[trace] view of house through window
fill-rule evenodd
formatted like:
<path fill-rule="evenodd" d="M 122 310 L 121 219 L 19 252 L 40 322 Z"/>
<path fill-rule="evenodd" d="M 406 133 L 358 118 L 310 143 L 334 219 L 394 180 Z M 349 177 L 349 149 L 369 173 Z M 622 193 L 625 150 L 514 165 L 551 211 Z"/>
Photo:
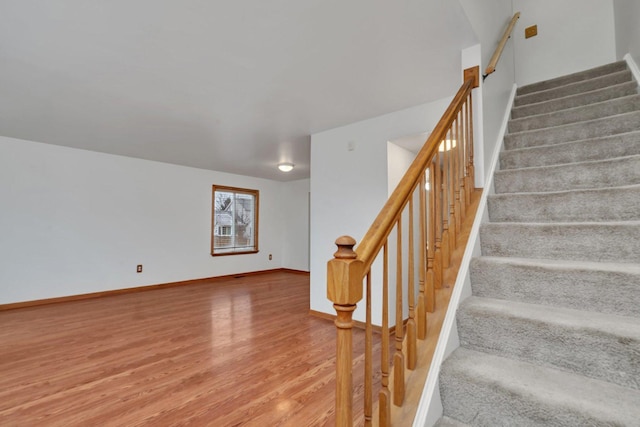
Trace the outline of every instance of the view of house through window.
<path fill-rule="evenodd" d="M 221 255 L 247 253 L 254 253 L 258 251 L 258 212 L 259 190 L 253 190 L 213 185 L 213 218 L 211 255 Z"/>

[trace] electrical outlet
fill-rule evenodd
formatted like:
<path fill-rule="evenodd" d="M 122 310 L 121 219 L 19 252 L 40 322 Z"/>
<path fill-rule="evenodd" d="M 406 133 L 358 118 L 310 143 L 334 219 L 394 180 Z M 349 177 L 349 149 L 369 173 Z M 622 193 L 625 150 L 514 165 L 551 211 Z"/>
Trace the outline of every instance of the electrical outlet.
<path fill-rule="evenodd" d="M 272 254 L 269 254 L 268 258 L 270 259 L 268 260 L 272 260 Z"/>
<path fill-rule="evenodd" d="M 142 273 L 143 269 L 143 265 L 137 265 L 136 271 L 138 272 L 136 273 Z"/>

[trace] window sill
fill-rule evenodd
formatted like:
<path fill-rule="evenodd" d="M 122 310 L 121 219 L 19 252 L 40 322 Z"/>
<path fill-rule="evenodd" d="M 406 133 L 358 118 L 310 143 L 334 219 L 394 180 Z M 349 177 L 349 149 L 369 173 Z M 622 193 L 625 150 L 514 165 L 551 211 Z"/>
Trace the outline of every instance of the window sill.
<path fill-rule="evenodd" d="M 225 252 L 211 253 L 211 256 L 216 257 L 221 256 L 234 255 L 238 255 L 255 254 L 259 252 L 259 250 L 249 250 L 245 251 L 239 251 Z"/>

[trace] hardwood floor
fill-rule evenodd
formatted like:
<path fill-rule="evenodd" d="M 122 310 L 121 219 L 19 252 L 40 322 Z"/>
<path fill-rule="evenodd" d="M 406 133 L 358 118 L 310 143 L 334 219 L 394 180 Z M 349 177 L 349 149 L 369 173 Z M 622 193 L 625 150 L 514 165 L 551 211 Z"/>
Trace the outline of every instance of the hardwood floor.
<path fill-rule="evenodd" d="M 214 426 L 310 426 L 333 425 L 335 374 L 335 328 L 332 322 L 309 316 L 309 276 L 284 272 L 276 272 L 151 291 L 5 311 L 0 313 L 0 426 L 167 426 L 171 425 Z M 362 354 L 364 333 L 356 329 L 354 333 L 354 354 Z M 362 390 L 358 390 L 353 410 L 362 411 Z M 361 367 L 355 367 L 354 384 L 362 384 Z"/>

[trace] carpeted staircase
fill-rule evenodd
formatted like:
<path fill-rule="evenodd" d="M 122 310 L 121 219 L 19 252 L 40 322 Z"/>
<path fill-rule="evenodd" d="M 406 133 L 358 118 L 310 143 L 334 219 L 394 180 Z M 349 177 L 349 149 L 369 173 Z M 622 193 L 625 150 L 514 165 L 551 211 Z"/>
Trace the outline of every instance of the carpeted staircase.
<path fill-rule="evenodd" d="M 498 171 L 494 175 L 495 194 L 488 198 L 490 222 L 482 226 L 480 236 L 482 256 L 471 261 L 472 296 L 461 302 L 456 319 L 461 346 L 443 363 L 439 382 L 445 415 L 437 426 L 640 426 L 640 94 L 624 61 L 579 73 L 523 87 L 517 91 Z"/>

